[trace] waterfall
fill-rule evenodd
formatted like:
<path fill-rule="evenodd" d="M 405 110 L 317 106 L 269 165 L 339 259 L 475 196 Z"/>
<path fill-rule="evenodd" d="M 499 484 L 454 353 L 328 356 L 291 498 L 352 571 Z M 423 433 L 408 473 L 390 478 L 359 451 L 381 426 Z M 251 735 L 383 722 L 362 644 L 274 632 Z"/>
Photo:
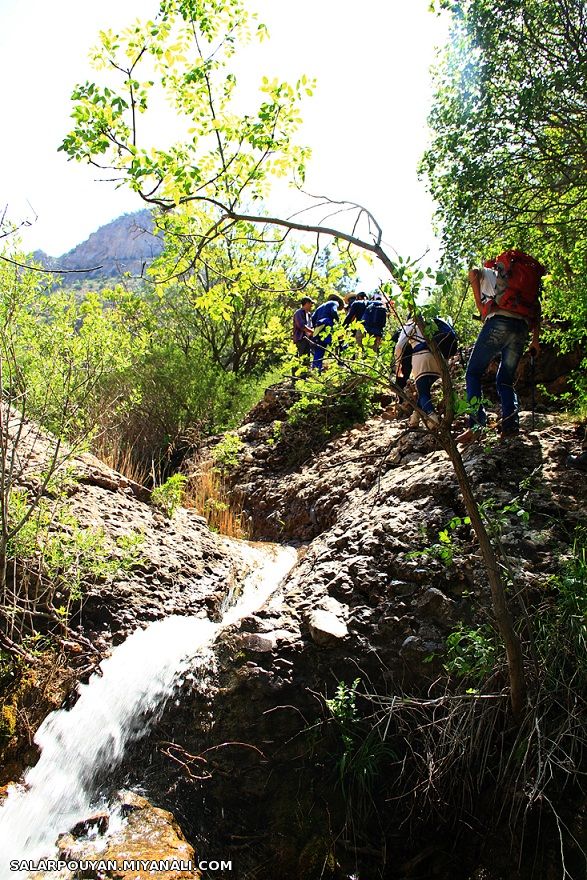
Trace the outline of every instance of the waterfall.
<path fill-rule="evenodd" d="M 38 763 L 26 772 L 22 786 L 13 786 L 0 810 L 0 880 L 18 877 L 8 869 L 11 859 L 34 859 L 51 856 L 58 836 L 87 816 L 99 792 L 100 780 L 122 760 L 127 745 L 145 734 L 160 714 L 182 676 L 209 661 L 213 643 L 221 630 L 260 607 L 295 563 L 296 553 L 292 548 L 266 549 L 240 543 L 239 549 L 244 565 L 256 567 L 245 578 L 241 597 L 224 615 L 219 624 L 202 618 L 173 616 L 153 623 L 143 630 L 136 631 L 101 664 L 101 674 L 94 674 L 86 685 L 79 686 L 79 697 L 72 709 L 52 712 L 39 728 L 35 740 L 42 751 Z"/>

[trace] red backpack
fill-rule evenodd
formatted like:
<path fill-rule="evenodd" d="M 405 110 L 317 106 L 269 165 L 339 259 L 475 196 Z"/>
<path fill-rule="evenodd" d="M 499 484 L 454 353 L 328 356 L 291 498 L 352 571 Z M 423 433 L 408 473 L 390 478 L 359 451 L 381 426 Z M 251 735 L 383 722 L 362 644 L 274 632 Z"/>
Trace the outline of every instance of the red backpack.
<path fill-rule="evenodd" d="M 522 251 L 516 250 L 510 250 L 501 254 L 494 259 L 485 262 L 483 266 L 497 270 L 496 295 L 494 300 L 490 300 L 487 306 L 486 313 L 500 309 L 512 312 L 528 320 L 530 327 L 534 325 L 540 316 L 540 302 L 541 278 L 547 272 L 546 268 L 531 256 Z"/>

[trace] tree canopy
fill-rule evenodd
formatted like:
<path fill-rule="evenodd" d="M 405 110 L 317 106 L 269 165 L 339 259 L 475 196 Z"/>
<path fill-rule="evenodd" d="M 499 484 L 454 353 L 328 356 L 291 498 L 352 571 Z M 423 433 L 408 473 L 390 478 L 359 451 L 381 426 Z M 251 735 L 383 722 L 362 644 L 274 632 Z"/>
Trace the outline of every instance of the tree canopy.
<path fill-rule="evenodd" d="M 545 292 L 545 312 L 555 322 L 564 323 L 565 335 L 584 340 L 587 325 L 586 250 L 587 214 L 587 167 L 585 163 L 587 122 L 587 22 L 583 0 L 446 0 L 442 4 L 452 15 L 451 38 L 435 74 L 436 92 L 430 119 L 433 136 L 421 166 L 438 206 L 437 219 L 448 261 L 455 263 L 463 259 L 471 261 L 513 247 L 521 247 L 537 256 L 550 269 Z"/>

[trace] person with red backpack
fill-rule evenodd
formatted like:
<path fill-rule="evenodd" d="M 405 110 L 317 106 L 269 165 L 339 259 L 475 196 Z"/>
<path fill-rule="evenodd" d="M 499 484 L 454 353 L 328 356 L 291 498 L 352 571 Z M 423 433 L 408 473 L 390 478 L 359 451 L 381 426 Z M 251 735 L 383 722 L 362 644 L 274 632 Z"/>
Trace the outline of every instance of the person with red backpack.
<path fill-rule="evenodd" d="M 470 416 L 469 428 L 456 439 L 459 443 L 466 444 L 475 439 L 476 430 L 485 425 L 487 417 L 482 402 L 482 377 L 491 362 L 497 357 L 501 358 L 496 377 L 496 385 L 501 407 L 500 433 L 503 439 L 519 433 L 518 402 L 514 387 L 516 371 L 531 332 L 531 348 L 538 354 L 541 313 L 540 297 L 541 279 L 547 270 L 536 259 L 518 250 L 509 250 L 484 263 L 483 269 L 471 269 L 469 279 L 478 309 L 484 323 L 472 351 L 466 370 L 467 401 L 478 404 L 476 412 Z"/>

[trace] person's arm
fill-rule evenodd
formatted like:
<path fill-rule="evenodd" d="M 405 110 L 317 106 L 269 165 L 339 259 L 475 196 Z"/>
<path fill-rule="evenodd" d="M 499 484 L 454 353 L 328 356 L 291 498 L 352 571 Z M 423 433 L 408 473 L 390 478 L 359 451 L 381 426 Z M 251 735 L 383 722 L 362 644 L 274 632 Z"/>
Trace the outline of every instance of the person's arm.
<path fill-rule="evenodd" d="M 355 319 L 357 311 L 355 307 L 355 302 L 353 302 L 347 312 L 343 321 L 343 326 L 346 327 Z"/>
<path fill-rule="evenodd" d="M 484 309 L 482 305 L 480 281 L 480 273 L 479 269 L 471 269 L 468 274 L 468 278 L 472 289 L 476 305 L 480 315 L 484 317 Z"/>

